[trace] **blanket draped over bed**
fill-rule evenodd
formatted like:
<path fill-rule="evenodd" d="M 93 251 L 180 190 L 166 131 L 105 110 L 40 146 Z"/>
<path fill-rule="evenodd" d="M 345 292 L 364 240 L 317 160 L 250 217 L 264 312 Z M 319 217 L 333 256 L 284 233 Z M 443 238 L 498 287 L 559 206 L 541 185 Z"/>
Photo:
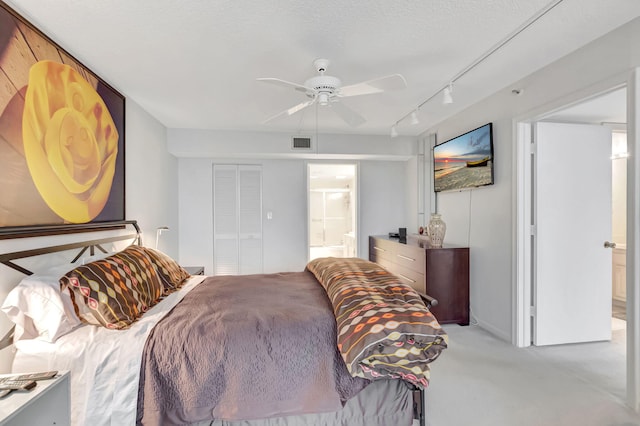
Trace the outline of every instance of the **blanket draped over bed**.
<path fill-rule="evenodd" d="M 351 377 L 336 347 L 336 322 L 326 292 L 309 271 L 262 275 L 209 277 L 189 293 L 154 329 L 147 340 L 142 360 L 138 404 L 137 424 L 161 425 L 178 424 L 217 419 L 251 419 L 340 410 L 344 402 L 356 394 L 368 384 L 368 380 Z"/>
<path fill-rule="evenodd" d="M 437 358 L 443 349 L 447 346 L 445 333 L 431 312 L 427 309 L 417 292 L 377 264 L 358 258 L 319 258 L 308 263 L 307 267 L 325 288 L 333 306 L 338 329 L 337 343 L 349 371 L 354 376 L 375 379 L 399 378 L 422 387 L 427 387 L 429 378 L 429 363 Z"/>

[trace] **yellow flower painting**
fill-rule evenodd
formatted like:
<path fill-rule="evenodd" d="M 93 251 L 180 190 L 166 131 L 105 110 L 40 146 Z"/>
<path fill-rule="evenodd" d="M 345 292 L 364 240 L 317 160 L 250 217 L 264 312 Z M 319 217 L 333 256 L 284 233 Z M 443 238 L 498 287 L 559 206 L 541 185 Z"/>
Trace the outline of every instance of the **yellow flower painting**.
<path fill-rule="evenodd" d="M 40 194 L 50 208 L 68 223 L 86 223 L 95 218 L 102 210 L 109 195 L 115 170 L 118 136 L 113 120 L 103 101 L 94 89 L 70 66 L 50 61 L 40 61 L 31 67 L 25 100 L 22 124 L 24 151 L 31 176 Z"/>
<path fill-rule="evenodd" d="M 18 232 L 21 228 L 69 226 L 77 224 L 106 223 L 124 220 L 124 122 L 125 100 L 123 96 L 85 67 L 5 4 L 0 2 L 0 104 L 0 234 Z"/>

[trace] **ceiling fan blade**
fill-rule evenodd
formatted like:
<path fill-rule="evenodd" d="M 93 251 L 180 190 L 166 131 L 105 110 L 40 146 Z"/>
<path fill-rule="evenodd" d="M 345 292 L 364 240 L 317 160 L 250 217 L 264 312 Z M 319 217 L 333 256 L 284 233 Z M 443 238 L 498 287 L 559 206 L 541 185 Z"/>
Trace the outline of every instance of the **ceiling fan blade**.
<path fill-rule="evenodd" d="M 357 127 L 367 121 L 362 117 L 362 116 L 350 108 L 346 106 L 340 102 L 332 102 L 330 105 L 334 112 L 339 116 L 348 124 L 353 127 Z"/>
<path fill-rule="evenodd" d="M 298 104 L 290 108 L 280 112 L 279 113 L 268 118 L 261 123 L 265 124 L 283 116 L 290 116 L 303 109 L 309 106 L 315 102 L 316 98 L 299 104 Z"/>
<path fill-rule="evenodd" d="M 407 87 L 406 81 L 402 75 L 398 74 L 391 75 L 343 87 L 339 91 L 339 96 L 344 97 L 364 95 L 383 92 L 389 90 L 396 90 L 403 89 Z"/>
<path fill-rule="evenodd" d="M 313 90 L 305 86 L 295 83 L 275 78 L 259 78 L 256 80 L 289 88 L 293 88 L 295 90 L 300 91 L 305 93 Z"/>

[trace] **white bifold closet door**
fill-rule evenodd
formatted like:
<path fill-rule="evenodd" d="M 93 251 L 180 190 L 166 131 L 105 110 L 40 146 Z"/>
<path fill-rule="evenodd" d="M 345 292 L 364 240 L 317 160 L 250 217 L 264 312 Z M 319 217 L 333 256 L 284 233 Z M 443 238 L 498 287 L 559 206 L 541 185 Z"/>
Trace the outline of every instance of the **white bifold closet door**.
<path fill-rule="evenodd" d="M 263 272 L 262 233 L 262 173 L 261 166 L 251 165 L 213 165 L 213 185 L 214 275 L 254 274 Z"/>

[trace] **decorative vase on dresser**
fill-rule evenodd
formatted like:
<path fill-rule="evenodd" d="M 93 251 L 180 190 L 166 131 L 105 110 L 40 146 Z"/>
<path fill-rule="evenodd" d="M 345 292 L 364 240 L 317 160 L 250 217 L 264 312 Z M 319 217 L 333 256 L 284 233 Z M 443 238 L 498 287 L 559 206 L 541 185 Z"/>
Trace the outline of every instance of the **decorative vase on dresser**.
<path fill-rule="evenodd" d="M 410 237 L 403 241 L 385 236 L 369 236 L 369 260 L 377 263 L 399 278 L 401 282 L 407 284 L 419 292 L 425 293 L 439 301 L 430 309 L 440 323 L 457 323 L 461 325 L 469 325 L 469 248 L 449 245 L 439 248 L 435 248 L 425 239 Z"/>
<path fill-rule="evenodd" d="M 432 213 L 430 221 L 427 227 L 427 234 L 431 242 L 431 246 L 434 248 L 441 248 L 443 244 L 444 237 L 446 232 L 446 224 L 442 219 L 440 214 Z"/>

